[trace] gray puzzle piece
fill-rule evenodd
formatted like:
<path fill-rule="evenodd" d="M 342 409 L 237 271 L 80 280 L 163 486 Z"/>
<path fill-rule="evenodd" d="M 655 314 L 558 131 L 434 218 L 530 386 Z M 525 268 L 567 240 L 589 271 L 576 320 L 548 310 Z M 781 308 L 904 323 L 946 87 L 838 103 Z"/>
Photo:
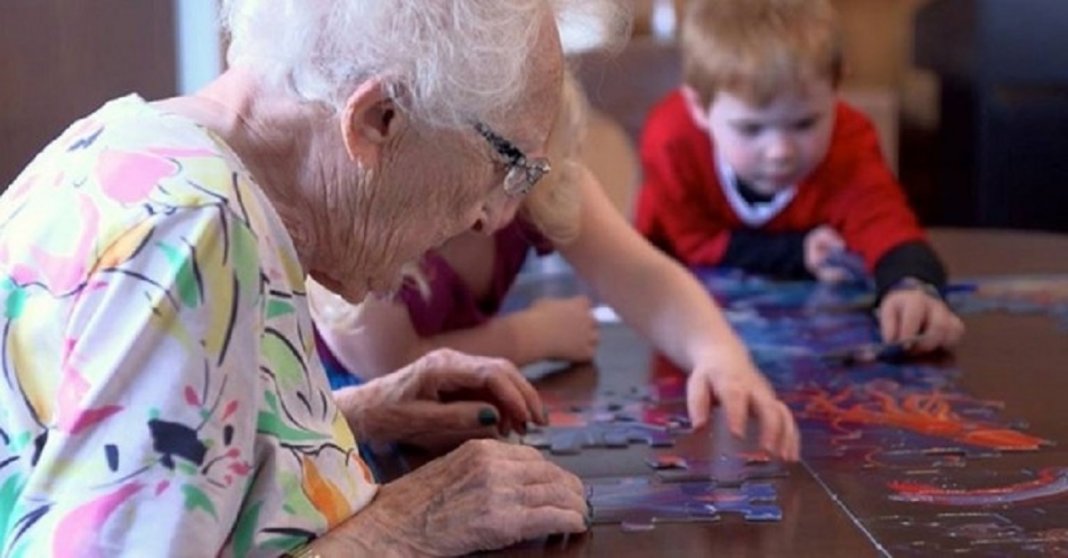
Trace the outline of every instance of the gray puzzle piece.
<path fill-rule="evenodd" d="M 748 521 L 777 521 L 782 519 L 781 509 L 775 502 L 778 497 L 773 486 L 767 484 L 747 483 L 731 488 L 720 487 L 708 482 L 662 484 L 645 477 L 624 477 L 590 481 L 587 490 L 593 513 L 593 522 L 599 524 L 620 524 L 625 531 L 649 530 L 657 523 L 670 522 L 716 522 L 722 514 L 736 514 Z"/>

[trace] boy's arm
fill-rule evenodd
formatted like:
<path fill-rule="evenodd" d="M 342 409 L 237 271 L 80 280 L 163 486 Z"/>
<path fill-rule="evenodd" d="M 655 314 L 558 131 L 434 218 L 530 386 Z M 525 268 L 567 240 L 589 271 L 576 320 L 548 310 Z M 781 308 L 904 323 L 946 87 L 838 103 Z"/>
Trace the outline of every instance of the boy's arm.
<path fill-rule="evenodd" d="M 635 227 L 660 249 L 686 265 L 720 265 L 727 249 L 731 235 L 727 225 L 713 215 L 707 190 L 714 185 L 706 183 L 710 178 L 702 172 L 700 147 L 692 145 L 683 137 L 674 137 L 670 120 L 654 115 L 643 134 L 640 152 L 643 180 L 638 196 L 635 211 Z"/>
<path fill-rule="evenodd" d="M 843 109 L 840 118 L 841 133 L 836 134 L 827 172 L 830 179 L 844 184 L 829 200 L 830 225 L 840 233 L 851 250 L 859 252 L 875 276 L 879 298 L 903 278 L 912 277 L 940 289 L 946 282 L 946 273 L 938 257 L 926 242 L 924 233 L 909 205 L 902 188 L 883 158 L 875 129 L 867 119 L 851 109 Z"/>
<path fill-rule="evenodd" d="M 908 204 L 903 191 L 883 159 L 874 128 L 866 118 L 851 110 L 844 110 L 840 121 L 845 133 L 835 136 L 837 161 L 842 161 L 839 178 L 845 185 L 832 200 L 829 213 L 833 226 L 840 231 L 848 246 L 862 255 L 874 273 L 877 285 L 878 316 L 882 335 L 886 341 L 907 341 L 919 336 L 916 346 L 920 351 L 953 346 L 963 334 L 964 328 L 961 321 L 938 295 L 937 290 L 945 285 L 946 273 L 938 257 L 924 239 L 924 234 Z"/>
<path fill-rule="evenodd" d="M 896 286 L 900 286 L 907 277 L 924 284 L 929 285 L 940 291 L 945 287 L 947 280 L 945 268 L 935 252 L 924 240 L 907 241 L 892 248 L 876 262 L 874 273 L 876 286 L 877 304 Z"/>

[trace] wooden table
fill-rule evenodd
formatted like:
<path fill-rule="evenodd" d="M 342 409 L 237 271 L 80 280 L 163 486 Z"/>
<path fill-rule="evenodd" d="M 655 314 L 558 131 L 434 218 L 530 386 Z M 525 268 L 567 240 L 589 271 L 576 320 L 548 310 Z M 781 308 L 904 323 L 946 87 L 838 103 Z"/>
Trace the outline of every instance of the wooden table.
<path fill-rule="evenodd" d="M 649 532 L 627 533 L 612 525 L 596 525 L 588 535 L 562 540 L 534 541 L 499 553 L 511 556 L 776 556 L 881 556 L 877 542 L 852 518 L 850 510 L 801 463 L 790 467 L 788 478 L 774 480 L 784 516 L 780 523 L 748 523 L 732 516 L 711 524 L 661 524 Z M 1056 441 L 1062 450 L 1043 450 L 1055 462 L 1068 442 L 1068 405 L 1063 401 L 1068 390 L 1068 336 L 1047 317 L 990 313 L 965 318 L 969 333 L 954 358 L 964 372 L 963 387 L 977 397 L 1005 401 L 1005 415 L 1026 419 L 1032 425 L 1028 431 Z M 931 233 L 932 242 L 947 263 L 953 277 L 1050 273 L 1068 273 L 1068 236 L 991 231 L 937 230 Z M 560 393 L 587 394 L 608 388 L 620 389 L 649 381 L 652 355 L 648 345 L 623 326 L 610 324 L 602 329 L 602 340 L 595 366 L 579 367 L 544 379 L 538 387 Z M 629 449 L 592 451 L 573 456 L 551 456 L 554 461 L 586 478 L 614 475 L 649 475 L 643 459 L 650 451 L 643 446 Z M 701 449 L 713 442 L 707 436 L 679 441 L 680 446 Z M 1059 461 L 1068 465 L 1068 456 Z"/>

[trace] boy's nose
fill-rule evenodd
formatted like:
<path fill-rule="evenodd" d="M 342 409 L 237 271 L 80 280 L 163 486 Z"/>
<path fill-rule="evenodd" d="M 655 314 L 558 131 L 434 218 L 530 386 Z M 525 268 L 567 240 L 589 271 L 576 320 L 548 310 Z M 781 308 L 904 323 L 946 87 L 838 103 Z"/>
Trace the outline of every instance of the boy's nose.
<path fill-rule="evenodd" d="M 792 139 L 788 134 L 776 133 L 769 138 L 769 142 L 766 147 L 766 155 L 769 160 L 776 161 L 786 161 L 792 159 L 796 152 L 796 145 Z"/>

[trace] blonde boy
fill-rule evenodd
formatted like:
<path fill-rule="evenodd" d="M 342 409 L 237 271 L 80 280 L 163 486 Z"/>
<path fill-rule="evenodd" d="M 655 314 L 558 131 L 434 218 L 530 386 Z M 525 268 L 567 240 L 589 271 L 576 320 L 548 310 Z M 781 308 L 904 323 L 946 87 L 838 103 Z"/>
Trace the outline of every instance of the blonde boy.
<path fill-rule="evenodd" d="M 944 268 L 927 242 L 897 182 L 880 153 L 876 132 L 866 117 L 836 98 L 843 69 L 838 23 L 834 11 L 825 0 L 691 0 L 683 26 L 684 85 L 654 108 L 646 125 L 641 146 L 644 181 L 637 208 L 637 226 L 654 244 L 688 265 L 726 265 L 769 275 L 814 277 L 822 281 L 840 281 L 847 275 L 841 264 L 857 253 L 876 281 L 881 331 L 887 341 L 907 341 L 920 351 L 955 345 L 964 327 L 938 294 L 945 282 Z"/>

